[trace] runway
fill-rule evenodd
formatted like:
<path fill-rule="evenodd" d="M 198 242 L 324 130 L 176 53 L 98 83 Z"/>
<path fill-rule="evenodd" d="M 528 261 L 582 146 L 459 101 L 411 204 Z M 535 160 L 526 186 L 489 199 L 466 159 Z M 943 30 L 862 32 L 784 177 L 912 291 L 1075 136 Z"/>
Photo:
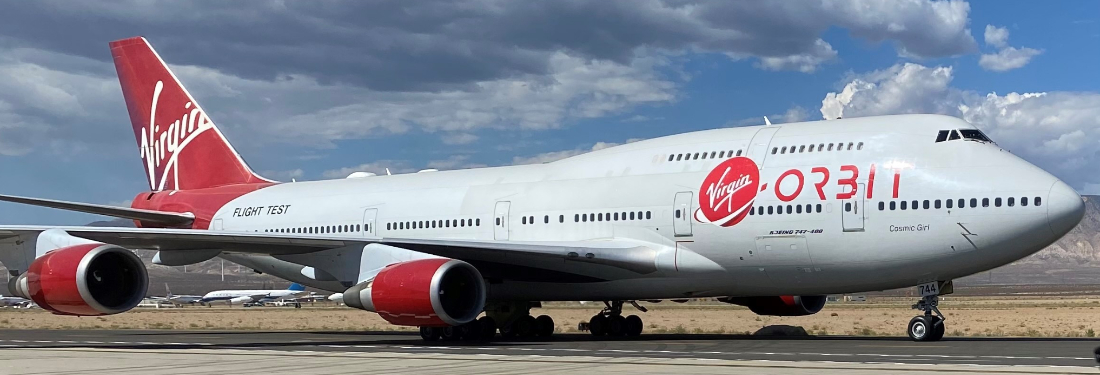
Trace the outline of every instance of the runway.
<path fill-rule="evenodd" d="M 692 373 L 807 373 L 905 372 L 910 373 L 1098 373 L 1093 352 L 1100 340 L 1091 339 L 995 338 L 949 338 L 937 343 L 914 343 L 905 338 L 821 337 L 775 338 L 729 335 L 644 335 L 637 339 L 603 340 L 583 334 L 565 334 L 546 341 L 443 342 L 426 344 L 414 333 L 372 332 L 172 331 L 104 330 L 0 330 L 0 373 L 36 374 L 72 371 L 189 373 L 202 372 L 201 365 L 210 371 L 247 373 L 284 366 L 300 367 L 308 373 L 376 373 L 393 372 L 564 373 L 599 367 L 601 372 L 664 373 L 672 370 L 667 366 L 689 366 Z"/>

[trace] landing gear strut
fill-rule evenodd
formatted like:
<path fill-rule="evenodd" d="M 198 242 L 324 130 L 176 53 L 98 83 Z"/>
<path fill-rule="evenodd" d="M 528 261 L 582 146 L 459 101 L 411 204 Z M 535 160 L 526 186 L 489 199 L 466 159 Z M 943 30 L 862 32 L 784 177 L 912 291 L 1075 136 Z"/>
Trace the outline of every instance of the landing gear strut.
<path fill-rule="evenodd" d="M 625 301 L 605 301 L 605 308 L 599 313 L 590 319 L 587 328 L 592 335 L 597 336 L 608 336 L 617 337 L 628 336 L 632 337 L 640 335 L 644 327 L 641 318 L 636 315 L 622 316 L 622 308 Z M 643 312 L 647 310 L 631 300 L 629 303 Z"/>
<path fill-rule="evenodd" d="M 944 315 L 938 310 L 938 294 L 925 295 L 919 302 L 911 306 L 913 309 L 922 310 L 924 314 L 911 319 L 907 327 L 907 333 L 910 338 L 915 341 L 938 341 L 944 336 L 946 328 L 944 323 L 945 319 Z M 934 293 L 944 290 L 949 291 L 951 287 L 950 280 L 943 285 L 931 288 Z M 926 286 L 922 285 L 917 288 L 923 291 Z"/>

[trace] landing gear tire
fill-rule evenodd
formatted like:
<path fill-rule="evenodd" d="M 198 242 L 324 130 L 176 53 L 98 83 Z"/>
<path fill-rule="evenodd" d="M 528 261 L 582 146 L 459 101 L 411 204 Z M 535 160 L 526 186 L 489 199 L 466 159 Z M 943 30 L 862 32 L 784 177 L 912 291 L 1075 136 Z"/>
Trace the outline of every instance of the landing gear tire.
<path fill-rule="evenodd" d="M 461 332 L 458 327 L 451 326 L 441 328 L 441 339 L 444 341 L 456 341 L 462 338 Z"/>
<path fill-rule="evenodd" d="M 420 333 L 423 340 L 430 342 L 438 341 L 441 337 L 441 329 L 436 327 L 419 327 Z"/>
<path fill-rule="evenodd" d="M 518 336 L 521 338 L 529 338 L 535 336 L 536 332 L 536 318 L 527 315 L 520 318 L 513 324 L 513 328 Z"/>
<path fill-rule="evenodd" d="M 497 330 L 496 321 L 492 317 L 484 316 L 477 320 L 481 329 L 481 338 L 485 340 L 491 340 L 495 337 Z"/>
<path fill-rule="evenodd" d="M 609 322 L 609 317 L 602 315 L 595 315 L 590 319 L 589 324 L 589 331 L 592 335 L 597 336 L 602 336 L 607 334 L 608 330 Z"/>
<path fill-rule="evenodd" d="M 640 335 L 644 327 L 641 318 L 636 315 L 631 315 L 625 318 L 626 328 L 626 335 L 631 337 L 635 337 Z"/>
<path fill-rule="evenodd" d="M 478 320 L 475 320 L 456 327 L 456 329 L 459 333 L 460 339 L 467 341 L 476 341 L 481 340 L 482 333 L 482 329 Z"/>
<path fill-rule="evenodd" d="M 922 342 L 939 341 L 944 336 L 946 329 L 944 322 L 946 320 L 938 308 L 938 295 L 929 295 L 924 297 L 911 308 L 923 311 L 923 315 L 912 318 L 909 323 L 907 329 L 907 333 L 910 338 L 915 341 Z"/>
<path fill-rule="evenodd" d="M 555 324 L 553 320 L 550 316 L 546 315 L 539 315 L 535 320 L 535 332 L 536 336 L 546 338 L 550 337 L 554 331 Z"/>
<path fill-rule="evenodd" d="M 626 335 L 627 331 L 627 324 L 626 319 L 620 315 L 614 315 L 609 318 L 608 330 L 607 334 L 610 336 L 618 337 Z"/>
<path fill-rule="evenodd" d="M 925 316 L 916 316 L 910 320 L 907 330 L 907 333 L 910 338 L 915 341 L 932 341 L 931 338 L 934 337 L 934 329 L 932 320 Z"/>
<path fill-rule="evenodd" d="M 935 316 L 931 316 L 932 320 L 933 334 L 929 341 L 938 341 L 942 339 L 946 331 L 946 327 L 941 318 Z"/>

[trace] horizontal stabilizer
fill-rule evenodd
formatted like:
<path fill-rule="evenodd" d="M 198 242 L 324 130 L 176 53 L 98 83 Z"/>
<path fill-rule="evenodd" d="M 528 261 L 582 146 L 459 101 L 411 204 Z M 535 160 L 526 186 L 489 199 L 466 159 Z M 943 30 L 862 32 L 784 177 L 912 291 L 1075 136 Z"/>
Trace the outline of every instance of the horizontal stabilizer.
<path fill-rule="evenodd" d="M 0 201 L 5 201 L 52 208 L 95 214 L 161 224 L 168 226 L 189 226 L 194 220 L 194 215 L 186 213 L 169 212 L 104 205 L 63 201 L 47 199 L 23 197 L 0 194 Z"/>

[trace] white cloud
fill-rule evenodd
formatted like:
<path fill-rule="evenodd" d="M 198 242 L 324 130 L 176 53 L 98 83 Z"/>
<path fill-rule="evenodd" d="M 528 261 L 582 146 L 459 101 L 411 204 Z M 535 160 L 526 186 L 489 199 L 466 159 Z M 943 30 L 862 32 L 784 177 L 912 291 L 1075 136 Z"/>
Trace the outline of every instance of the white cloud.
<path fill-rule="evenodd" d="M 995 53 L 988 53 L 980 55 L 979 64 L 983 69 L 992 71 L 1001 72 L 1020 68 L 1028 64 L 1032 58 L 1042 53 L 1042 51 L 1036 49 L 1024 47 L 1018 48 L 1008 46 L 1009 32 L 1007 28 L 999 28 L 992 25 L 987 25 L 984 34 L 986 44 L 994 47 L 999 50 Z"/>
<path fill-rule="evenodd" d="M 531 156 L 523 157 L 519 156 L 513 157 L 512 165 L 538 164 L 551 162 L 586 153 L 620 145 L 620 143 L 608 142 L 597 142 L 591 147 L 543 153 Z M 642 140 L 641 138 L 631 138 L 624 143 L 630 143 Z"/>
<path fill-rule="evenodd" d="M 1100 92 L 1065 92 L 986 94 L 951 87 L 954 71 L 949 67 L 928 67 L 916 64 L 903 64 L 887 69 L 853 77 L 841 91 L 827 94 L 821 108 L 823 118 L 830 119 L 840 116 L 848 117 L 908 113 L 940 113 L 959 117 L 979 127 L 1003 147 L 1053 173 L 1075 187 L 1082 188 L 1100 183 L 1100 174 L 1095 174 L 1095 165 L 1100 165 L 1100 129 Z"/>
<path fill-rule="evenodd" d="M 453 155 L 443 160 L 433 160 L 428 162 L 427 166 L 428 168 L 444 170 L 463 169 L 487 167 L 486 164 L 470 162 L 470 155 Z"/>
<path fill-rule="evenodd" d="M 440 137 L 444 144 L 453 145 L 460 145 L 473 143 L 479 139 L 479 137 L 475 135 L 467 133 L 446 133 Z"/>
<path fill-rule="evenodd" d="M 838 53 L 833 49 L 831 45 L 823 40 L 819 39 L 814 43 L 814 47 L 809 51 L 802 53 L 778 57 L 761 57 L 756 66 L 768 70 L 778 71 L 785 70 L 794 70 L 806 73 L 812 73 L 823 63 L 834 60 Z"/>
<path fill-rule="evenodd" d="M 1042 51 L 1030 48 L 1024 47 L 1018 49 L 1014 47 L 1007 47 L 994 54 L 982 54 L 979 61 L 979 65 L 986 70 L 1001 72 L 1019 68 L 1028 64 L 1032 58 L 1042 53 Z"/>
<path fill-rule="evenodd" d="M 992 25 L 987 25 L 985 29 L 984 36 L 985 43 L 991 46 L 998 48 L 1006 47 L 1009 35 L 1008 29 L 1003 27 L 996 27 Z"/>

